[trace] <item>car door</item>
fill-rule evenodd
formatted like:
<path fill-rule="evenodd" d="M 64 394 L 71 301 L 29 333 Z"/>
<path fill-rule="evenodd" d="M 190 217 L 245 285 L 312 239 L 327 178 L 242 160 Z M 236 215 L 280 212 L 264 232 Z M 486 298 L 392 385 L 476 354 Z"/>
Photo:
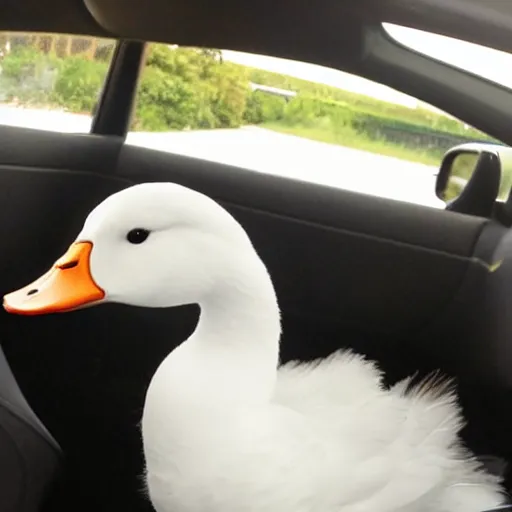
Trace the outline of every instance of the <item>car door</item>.
<path fill-rule="evenodd" d="M 95 54 L 103 47 L 102 66 L 86 59 L 73 61 L 58 88 L 54 77 L 37 75 L 40 88 L 51 87 L 57 103 L 67 94 L 84 112 L 97 114 L 86 119 L 52 109 L 39 118 L 22 106 L 23 86 L 2 105 L 4 122 L 0 127 L 0 233 L 3 244 L 0 259 L 0 289 L 6 292 L 17 288 L 44 272 L 75 237 L 89 211 L 105 197 L 130 185 L 148 181 L 173 181 L 213 196 L 242 223 L 272 275 L 281 305 L 283 324 L 282 359 L 310 359 L 326 355 L 339 348 L 350 347 L 378 360 L 390 384 L 416 371 L 421 375 L 438 368 L 459 378 L 461 397 L 470 422 L 465 437 L 478 454 L 509 458 L 508 423 L 501 409 L 509 400 L 509 354 L 499 341 L 508 334 L 506 286 L 510 275 L 508 227 L 498 222 L 298 179 L 276 172 L 268 173 L 183 151 L 155 149 L 129 133 L 133 102 L 144 86 L 143 43 L 102 38 L 103 46 L 84 49 Z M 146 310 L 113 304 L 70 314 L 26 319 L 1 313 L 0 339 L 9 363 L 29 403 L 61 446 L 67 460 L 62 479 L 47 504 L 47 511 L 152 510 L 144 494 L 142 453 L 139 426 L 147 385 L 160 360 L 193 331 L 198 312 L 194 305 L 165 311 Z M 416 70 L 415 64 L 441 65 L 405 50 L 410 66 L 406 73 L 385 74 L 398 67 L 399 53 L 394 61 L 376 60 L 371 68 L 360 52 L 362 38 L 383 36 L 380 29 L 358 17 L 345 20 L 351 44 L 339 59 L 340 67 L 352 68 L 359 58 L 361 73 L 415 94 L 424 72 Z M 441 67 L 437 85 L 418 95 L 458 111 L 484 130 L 492 124 L 488 117 L 467 113 L 469 102 L 486 112 L 487 95 L 480 97 L 473 90 L 492 86 L 461 72 L 468 85 L 461 92 L 445 86 L 454 70 Z M 326 46 L 293 50 L 270 38 L 267 50 L 297 58 L 333 65 L 333 55 Z M 81 65 L 97 81 L 90 85 L 76 77 Z M 77 44 L 61 35 L 55 51 L 65 51 Z M 54 44 L 33 32 L 38 48 Z M 500 120 L 489 133 L 499 137 Z M 501 262 L 498 273 L 489 271 L 497 260 Z M 398 52 L 399 46 L 388 41 L 388 49 Z M 250 37 L 238 46 L 251 47 Z M 94 92 L 103 91 L 96 105 Z M 310 165 L 324 166 L 321 158 Z M 51 58 L 45 68 L 51 76 Z M 227 41 L 219 36 L 217 47 Z"/>

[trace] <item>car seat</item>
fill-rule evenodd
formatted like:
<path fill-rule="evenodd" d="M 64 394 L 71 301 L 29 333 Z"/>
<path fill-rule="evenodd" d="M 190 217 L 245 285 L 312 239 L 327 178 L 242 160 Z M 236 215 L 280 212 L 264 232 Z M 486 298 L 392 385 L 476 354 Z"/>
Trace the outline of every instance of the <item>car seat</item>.
<path fill-rule="evenodd" d="M 57 443 L 35 414 L 25 399 L 8 364 L 2 349 L 0 349 L 0 512 L 39 512 L 51 486 L 55 481 L 60 467 L 61 451 Z"/>

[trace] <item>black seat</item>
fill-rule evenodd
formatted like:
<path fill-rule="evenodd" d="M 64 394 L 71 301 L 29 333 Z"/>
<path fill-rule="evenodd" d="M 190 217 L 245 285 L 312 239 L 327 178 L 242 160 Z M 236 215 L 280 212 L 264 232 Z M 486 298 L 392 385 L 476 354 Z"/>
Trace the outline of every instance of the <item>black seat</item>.
<path fill-rule="evenodd" d="M 40 512 L 43 502 L 51 486 L 55 481 L 60 467 L 61 451 L 57 443 L 34 413 L 24 397 L 11 371 L 3 352 L 0 347 L 0 512 Z"/>

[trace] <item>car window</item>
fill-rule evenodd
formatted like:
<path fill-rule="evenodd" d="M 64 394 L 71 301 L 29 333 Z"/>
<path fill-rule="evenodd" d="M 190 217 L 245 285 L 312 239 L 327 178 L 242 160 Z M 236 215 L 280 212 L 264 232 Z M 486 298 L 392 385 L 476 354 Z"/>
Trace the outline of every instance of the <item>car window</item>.
<path fill-rule="evenodd" d="M 149 44 L 140 81 L 128 143 L 224 163 L 256 171 L 437 207 L 445 205 L 435 197 L 435 176 L 443 154 L 450 147 L 464 142 L 492 140 L 488 136 L 431 106 L 383 85 L 335 70 L 311 64 L 258 55 L 229 51 Z"/>
<path fill-rule="evenodd" d="M 113 40 L 54 34 L 0 32 L 0 124 L 63 132 L 75 132 L 82 133 L 90 131 L 93 111 L 105 80 L 112 57 L 115 44 Z"/>
<path fill-rule="evenodd" d="M 481 77 L 508 88 L 512 88 L 512 54 L 504 52 L 487 47 L 433 33 L 393 24 L 386 23 L 382 25 L 387 33 L 396 41 L 417 52 Z"/>

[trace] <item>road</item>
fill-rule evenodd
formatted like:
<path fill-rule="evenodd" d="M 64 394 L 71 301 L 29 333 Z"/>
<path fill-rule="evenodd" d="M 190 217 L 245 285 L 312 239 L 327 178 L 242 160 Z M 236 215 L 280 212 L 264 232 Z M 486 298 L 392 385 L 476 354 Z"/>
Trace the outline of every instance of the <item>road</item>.
<path fill-rule="evenodd" d="M 445 205 L 436 197 L 434 191 L 437 168 L 398 159 L 278 133 L 256 127 L 246 127 L 239 129 L 153 133 L 143 132 L 130 132 L 126 143 L 164 151 L 171 152 L 241 167 L 260 172 L 403 201 L 439 208 Z M 0 106 L 0 124 L 71 133 L 84 133 L 90 131 L 91 117 L 57 111 L 50 111 Z"/>
<path fill-rule="evenodd" d="M 196 131 L 165 133 L 149 133 L 133 132 L 128 135 L 127 142 L 135 145 L 187 155 L 250 169 L 259 172 L 272 174 L 403 201 L 435 207 L 444 207 L 443 203 L 436 198 L 434 191 L 437 168 L 330 144 L 323 143 L 252 127 L 233 130 Z"/>

